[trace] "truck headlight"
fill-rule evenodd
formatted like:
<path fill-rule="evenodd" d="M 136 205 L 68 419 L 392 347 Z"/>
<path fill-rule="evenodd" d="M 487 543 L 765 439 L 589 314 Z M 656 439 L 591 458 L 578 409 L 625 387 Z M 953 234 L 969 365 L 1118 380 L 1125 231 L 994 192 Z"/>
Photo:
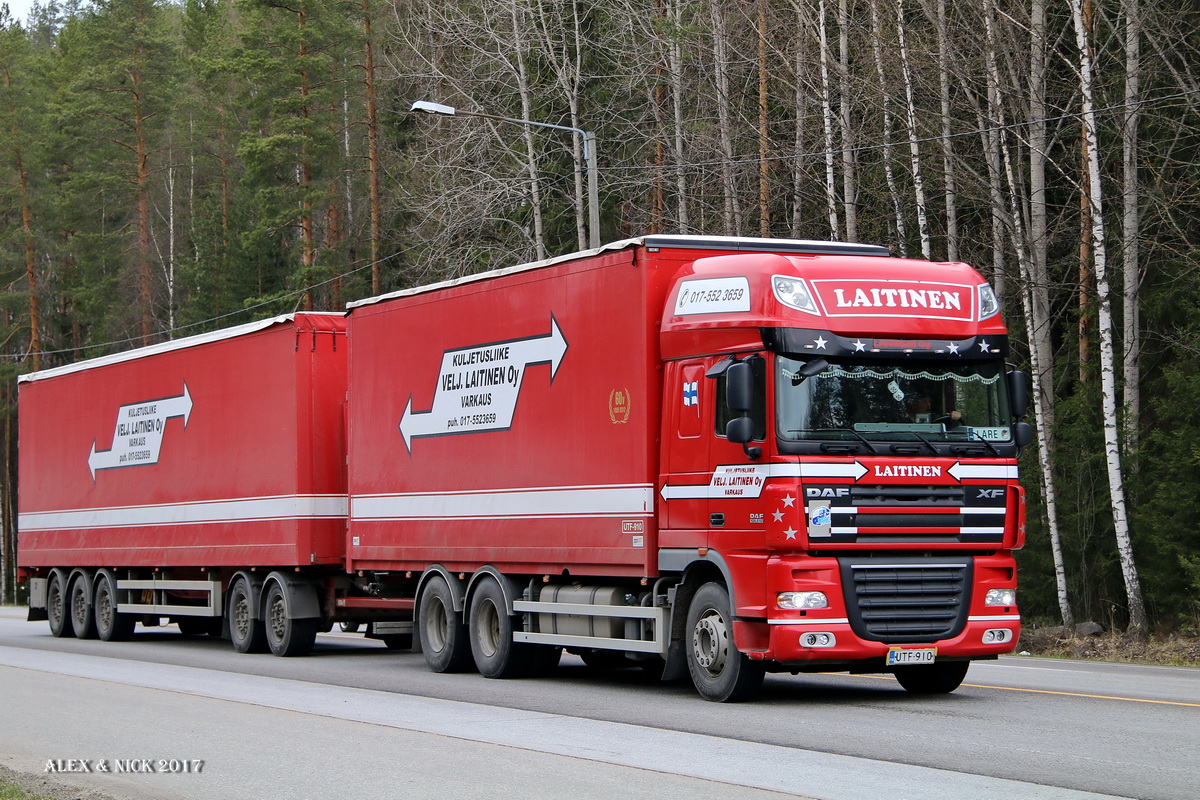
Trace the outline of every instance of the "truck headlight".
<path fill-rule="evenodd" d="M 997 314 L 1000 310 L 1000 305 L 999 300 L 994 290 L 990 285 L 985 283 L 978 286 L 979 301 L 980 309 L 980 319 L 981 321 Z"/>
<path fill-rule="evenodd" d="M 816 315 L 820 313 L 809 290 L 805 281 L 799 278 L 782 275 L 775 275 L 772 279 L 772 285 L 775 296 L 780 303 L 790 308 Z"/>
<path fill-rule="evenodd" d="M 822 592 L 810 591 L 808 592 L 785 592 L 777 594 L 777 607 L 781 609 L 820 609 L 829 607 L 826 595 Z"/>
<path fill-rule="evenodd" d="M 990 606 L 1011 606 L 1016 605 L 1015 589 L 992 589 L 987 592 L 985 599 L 985 605 Z"/>

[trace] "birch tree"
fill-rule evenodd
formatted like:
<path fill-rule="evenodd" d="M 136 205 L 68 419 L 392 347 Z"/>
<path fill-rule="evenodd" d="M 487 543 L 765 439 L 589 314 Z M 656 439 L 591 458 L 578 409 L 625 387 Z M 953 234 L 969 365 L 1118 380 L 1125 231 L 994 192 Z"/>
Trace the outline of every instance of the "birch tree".
<path fill-rule="evenodd" d="M 1107 253 L 1103 210 L 1099 149 L 1093 93 L 1093 70 L 1088 30 L 1084 17 L 1083 0 L 1069 0 L 1079 53 L 1079 77 L 1084 137 L 1087 147 L 1087 191 L 1098 308 L 1100 348 L 1100 368 L 1104 445 L 1117 548 L 1128 601 L 1129 631 L 1144 637 L 1149 629 L 1133 552 L 1127 512 L 1119 434 L 1114 335 L 1110 293 L 1107 272 Z"/>

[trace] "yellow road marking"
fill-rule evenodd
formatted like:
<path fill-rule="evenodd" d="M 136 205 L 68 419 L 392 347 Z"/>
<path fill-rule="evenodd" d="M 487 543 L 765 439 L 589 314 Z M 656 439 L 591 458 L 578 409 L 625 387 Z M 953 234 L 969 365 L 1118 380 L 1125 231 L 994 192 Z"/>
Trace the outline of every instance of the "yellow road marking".
<path fill-rule="evenodd" d="M 1009 691 L 1067 696 L 1155 704 L 1159 704 L 1200 708 L 1200 703 L 1195 703 L 1114 696 L 1062 691 L 1030 689 L 1025 688 L 963 683 L 964 687 L 1002 690 Z M 885 680 L 895 680 L 890 675 L 859 675 L 855 677 L 871 678 Z M 823 673 L 832 675 L 837 673 Z"/>

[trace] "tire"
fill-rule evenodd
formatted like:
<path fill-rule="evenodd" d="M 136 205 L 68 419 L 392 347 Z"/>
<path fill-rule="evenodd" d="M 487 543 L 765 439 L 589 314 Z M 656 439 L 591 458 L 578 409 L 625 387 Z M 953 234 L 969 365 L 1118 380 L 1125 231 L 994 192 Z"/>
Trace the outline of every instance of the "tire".
<path fill-rule="evenodd" d="M 252 595 L 246 581 L 238 580 L 228 593 L 228 616 L 230 636 L 234 649 L 240 653 L 261 653 L 267 650 L 266 636 L 262 620 L 254 619 Z"/>
<path fill-rule="evenodd" d="M 88 578 L 82 575 L 73 580 L 69 593 L 71 626 L 77 639 L 91 639 L 97 636 L 94 613 L 91 604 L 91 593 Z"/>
<path fill-rule="evenodd" d="M 294 619 L 289 616 L 285 593 L 280 583 L 272 581 L 268 590 L 264 607 L 265 632 L 268 645 L 273 655 L 281 657 L 291 657 L 308 655 L 313 649 L 319 620 L 315 618 L 303 619 Z"/>
<path fill-rule="evenodd" d="M 103 573 L 98 577 L 93 604 L 97 636 L 104 641 L 124 641 L 132 636 L 136 622 L 135 615 L 117 612 L 118 597 L 114 580 L 109 573 Z"/>
<path fill-rule="evenodd" d="M 354 633 L 360 629 L 360 623 L 356 622 L 343 622 L 339 624 L 341 632 Z"/>
<path fill-rule="evenodd" d="M 58 574 L 52 576 L 48 585 L 46 606 L 48 623 L 52 636 L 59 638 L 71 635 L 72 631 L 70 623 L 69 606 L 63 580 Z"/>
<path fill-rule="evenodd" d="M 739 702 L 751 699 L 760 691 L 765 672 L 764 664 L 752 661 L 736 649 L 733 637 L 731 606 L 728 593 L 722 584 L 708 583 L 701 586 L 693 597 L 688 611 L 684 642 L 689 672 L 699 694 L 707 700 L 718 702 Z"/>
<path fill-rule="evenodd" d="M 434 673 L 446 673 L 459 672 L 469 669 L 471 665 L 471 653 L 466 626 L 460 622 L 454 610 L 451 590 L 443 577 L 435 576 L 426 583 L 421 592 L 418 626 L 421 646 L 427 664 Z"/>
<path fill-rule="evenodd" d="M 903 688 L 910 693 L 927 695 L 934 694 L 945 694 L 955 691 L 965 678 L 970 665 L 970 661 L 951 661 L 949 662 L 937 662 L 931 665 L 898 667 L 894 669 L 894 676 Z"/>
<path fill-rule="evenodd" d="M 475 665 L 481 674 L 489 678 L 513 678 L 524 674 L 529 665 L 523 662 L 521 649 L 513 641 L 513 618 L 507 614 L 504 596 L 500 586 L 494 579 L 485 579 L 471 598 L 469 617 L 470 646 Z"/>

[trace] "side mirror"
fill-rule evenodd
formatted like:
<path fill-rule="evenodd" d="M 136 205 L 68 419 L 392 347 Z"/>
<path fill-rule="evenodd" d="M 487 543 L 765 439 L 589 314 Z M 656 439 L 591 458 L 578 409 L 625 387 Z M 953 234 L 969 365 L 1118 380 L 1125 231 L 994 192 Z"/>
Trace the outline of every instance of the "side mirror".
<path fill-rule="evenodd" d="M 754 377 L 752 365 L 745 361 L 740 361 L 729 365 L 725 372 L 726 378 L 726 396 L 727 404 L 731 410 L 745 414 L 749 413 L 753 410 L 754 398 Z"/>
<path fill-rule="evenodd" d="M 1020 370 L 1014 370 L 1007 373 L 1007 379 L 1011 413 L 1014 418 L 1023 418 L 1028 412 L 1029 398 L 1027 374 Z"/>
<path fill-rule="evenodd" d="M 1013 427 L 1015 441 L 1019 448 L 1025 448 L 1032 444 L 1034 440 L 1034 429 L 1029 423 L 1023 422 L 1018 422 Z"/>
<path fill-rule="evenodd" d="M 752 461 L 761 458 L 763 448 L 749 445 L 754 439 L 754 421 L 748 416 L 742 416 L 729 421 L 726 426 L 726 436 L 730 442 L 742 444 L 745 453 Z"/>
<path fill-rule="evenodd" d="M 747 416 L 741 416 L 731 420 L 727 423 L 726 430 L 726 434 L 727 438 L 730 442 L 742 444 L 747 444 L 753 440 L 754 436 L 754 424 L 752 419 Z"/>

